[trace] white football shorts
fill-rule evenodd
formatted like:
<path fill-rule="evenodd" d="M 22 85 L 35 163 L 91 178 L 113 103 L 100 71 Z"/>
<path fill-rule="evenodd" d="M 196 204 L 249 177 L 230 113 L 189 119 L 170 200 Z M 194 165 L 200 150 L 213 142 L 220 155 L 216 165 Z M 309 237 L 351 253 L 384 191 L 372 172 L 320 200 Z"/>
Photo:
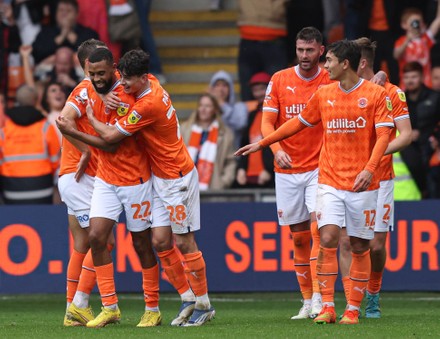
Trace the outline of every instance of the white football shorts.
<path fill-rule="evenodd" d="M 77 219 L 81 227 L 85 228 L 89 227 L 89 217 L 93 190 L 95 178 L 89 175 L 84 173 L 78 183 L 75 179 L 75 173 L 69 173 L 61 176 L 58 181 L 58 187 L 61 199 L 67 206 L 68 215 L 74 215 Z"/>
<path fill-rule="evenodd" d="M 380 182 L 380 186 L 378 194 L 377 207 L 377 218 L 375 227 L 374 232 L 388 232 L 393 230 L 394 222 L 394 180 L 386 180 Z"/>
<path fill-rule="evenodd" d="M 151 226 L 152 192 L 152 184 L 151 180 L 138 185 L 128 186 L 117 186 L 106 183 L 101 178 L 96 178 L 93 192 L 91 205 L 90 218 L 94 218 L 98 217 L 110 219 L 118 222 L 120 214 L 125 210 L 126 220 L 126 226 L 128 231 L 133 232 L 138 232 L 146 230 Z"/>
<path fill-rule="evenodd" d="M 315 212 L 316 196 L 318 181 L 318 169 L 303 173 L 293 174 L 275 173 L 276 200 L 278 219 L 281 226 L 297 224 L 306 221 L 310 219 L 310 213 Z"/>
<path fill-rule="evenodd" d="M 184 234 L 196 231 L 200 229 L 200 205 L 199 182 L 197 170 L 194 167 L 193 170 L 184 176 L 177 179 L 162 179 L 152 175 L 153 185 L 154 189 L 158 194 L 163 205 L 168 212 L 168 226 L 170 223 L 174 234 Z"/>
<path fill-rule="evenodd" d="M 341 227 L 346 224 L 347 235 L 369 240 L 373 239 L 374 235 L 374 228 L 376 221 L 376 213 L 378 190 L 359 192 L 359 193 L 336 189 L 330 186 L 322 184 L 318 184 L 316 207 L 316 215 L 318 224 L 318 228 L 331 224 Z"/>

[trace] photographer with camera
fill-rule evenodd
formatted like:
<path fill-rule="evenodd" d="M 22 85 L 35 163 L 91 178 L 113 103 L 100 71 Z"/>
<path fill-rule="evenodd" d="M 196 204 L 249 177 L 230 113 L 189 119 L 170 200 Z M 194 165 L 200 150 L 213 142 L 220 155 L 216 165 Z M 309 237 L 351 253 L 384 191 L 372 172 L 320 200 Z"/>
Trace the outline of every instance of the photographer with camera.
<path fill-rule="evenodd" d="M 417 8 L 408 8 L 403 11 L 401 18 L 401 26 L 404 31 L 405 29 L 406 34 L 400 37 L 395 43 L 393 56 L 399 63 L 400 83 L 400 87 L 404 90 L 404 85 L 402 80 L 403 66 L 409 62 L 418 61 L 423 67 L 424 82 L 426 86 L 431 86 L 431 80 L 430 69 L 431 65 L 430 54 L 430 50 L 435 42 L 434 38 L 440 29 L 440 0 L 437 6 L 437 12 L 434 20 L 427 30 L 422 11 Z"/>

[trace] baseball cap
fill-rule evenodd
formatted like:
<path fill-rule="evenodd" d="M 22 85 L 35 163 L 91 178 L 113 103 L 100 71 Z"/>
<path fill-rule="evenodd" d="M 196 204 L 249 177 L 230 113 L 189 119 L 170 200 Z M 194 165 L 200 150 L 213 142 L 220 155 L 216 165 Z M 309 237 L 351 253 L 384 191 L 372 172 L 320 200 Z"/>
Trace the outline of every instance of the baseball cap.
<path fill-rule="evenodd" d="M 261 83 L 266 84 L 268 84 L 270 81 L 271 77 L 268 73 L 264 72 L 260 72 L 253 75 L 250 80 L 249 83 L 250 86 Z"/>

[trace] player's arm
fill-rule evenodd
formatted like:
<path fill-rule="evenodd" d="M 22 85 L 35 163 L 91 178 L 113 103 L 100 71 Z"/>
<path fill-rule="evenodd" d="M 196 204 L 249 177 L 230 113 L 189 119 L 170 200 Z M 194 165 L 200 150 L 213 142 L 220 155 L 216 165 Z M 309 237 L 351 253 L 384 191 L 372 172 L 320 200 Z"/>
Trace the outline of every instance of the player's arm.
<path fill-rule="evenodd" d="M 98 120 L 94 114 L 92 108 L 88 104 L 87 109 L 87 116 L 91 125 L 94 129 L 99 135 L 102 140 L 107 144 L 114 144 L 119 142 L 127 136 L 120 132 L 114 125 L 108 125 Z"/>
<path fill-rule="evenodd" d="M 288 154 L 283 150 L 279 142 L 270 145 L 274 158 L 278 165 L 282 168 L 291 168 L 291 164 L 292 160 Z M 265 137 L 269 135 L 275 131 L 275 125 L 278 117 L 278 113 L 265 111 L 263 111 L 261 130 L 263 137 Z"/>
<path fill-rule="evenodd" d="M 374 173 L 377 168 L 384 153 L 387 148 L 389 141 L 389 136 L 391 131 L 391 127 L 386 126 L 376 128 L 376 136 L 377 134 L 376 142 L 369 160 L 363 171 L 360 172 L 356 178 L 353 188 L 353 192 L 361 192 L 366 190 L 369 186 L 371 182 Z"/>
<path fill-rule="evenodd" d="M 303 120 L 301 120 L 298 118 L 293 118 L 288 121 L 281 126 L 279 128 L 263 139 L 256 143 L 250 144 L 243 147 L 238 150 L 234 153 L 235 156 L 246 155 L 256 152 L 260 150 L 265 147 L 289 137 L 297 133 L 307 127 L 311 127 L 313 125 L 310 125 Z"/>
<path fill-rule="evenodd" d="M 410 119 L 406 117 L 406 119 L 395 120 L 395 124 L 398 131 L 399 131 L 399 135 L 393 140 L 389 143 L 384 155 L 392 154 L 400 151 L 406 147 L 411 143 L 412 139 L 412 129 Z"/>
<path fill-rule="evenodd" d="M 87 145 L 89 145 L 108 152 L 113 152 L 116 150 L 117 146 L 106 143 L 103 139 L 97 136 L 90 135 L 86 133 L 80 131 L 76 128 L 76 124 L 74 119 L 66 118 L 63 114 L 64 108 L 62 112 L 56 121 L 57 126 L 61 132 L 69 141 L 72 140 L 72 143 L 75 147 L 83 145 L 87 148 L 88 152 L 91 152 Z M 82 153 L 82 148 L 78 148 Z"/>

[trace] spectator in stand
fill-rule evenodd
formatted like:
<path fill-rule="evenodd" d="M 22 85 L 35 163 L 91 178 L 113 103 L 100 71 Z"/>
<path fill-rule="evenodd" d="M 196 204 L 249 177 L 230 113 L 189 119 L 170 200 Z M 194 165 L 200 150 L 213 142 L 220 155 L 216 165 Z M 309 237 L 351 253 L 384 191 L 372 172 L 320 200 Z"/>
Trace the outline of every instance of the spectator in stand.
<path fill-rule="evenodd" d="M 185 122 L 181 125 L 181 134 L 199 174 L 199 184 L 200 190 L 216 190 L 228 188 L 232 185 L 235 177 L 236 161 L 233 153 L 235 149 L 233 144 L 234 136 L 232 132 L 223 122 L 221 118 L 221 109 L 217 101 L 213 95 L 206 93 L 201 96 L 198 102 L 198 107 Z"/>
<path fill-rule="evenodd" d="M 429 139 L 440 120 L 440 93 L 430 89 L 423 84 L 423 66 L 417 62 L 410 62 L 403 67 L 403 80 L 406 90 L 405 90 L 412 128 L 412 143 L 406 148 L 400 152 L 402 159 L 410 171 L 422 195 L 422 198 L 430 198 L 428 176 L 429 162 L 432 156 L 433 152 Z"/>
<path fill-rule="evenodd" d="M 88 0 L 78 0 L 79 10 L 77 19 L 78 23 L 84 26 L 94 30 L 99 34 L 99 40 L 103 41 L 112 53 L 116 62 L 118 61 L 121 55 L 121 43 L 111 42 L 108 29 L 108 15 L 105 0 L 96 0 L 92 1 Z"/>
<path fill-rule="evenodd" d="M 266 148 L 248 156 L 240 157 L 238 161 L 238 168 L 236 177 L 236 181 L 239 187 L 244 188 L 274 188 L 273 163 L 274 159 L 273 154 L 270 148 Z M 270 75 L 264 72 L 260 72 L 253 75 L 249 83 L 253 96 L 258 102 L 257 108 L 249 113 L 248 122 L 242 136 L 241 147 L 251 143 L 257 142 L 263 138 L 261 131 L 262 114 L 262 108 L 265 96 L 266 89 L 271 77 Z"/>
<path fill-rule="evenodd" d="M 248 85 L 250 79 L 255 73 L 262 72 L 268 73 L 272 75 L 277 71 L 287 67 L 288 63 L 287 56 L 287 47 L 286 38 L 287 34 L 286 21 L 286 7 L 287 0 L 238 0 L 239 14 L 238 24 L 240 32 L 239 56 L 238 57 L 239 79 L 241 90 L 241 100 L 246 101 L 252 100 L 252 94 Z"/>
<path fill-rule="evenodd" d="M 137 12 L 139 16 L 139 21 L 142 32 L 142 36 L 141 45 L 143 49 L 149 53 L 150 57 L 150 71 L 159 81 L 162 85 L 166 83 L 166 79 L 163 73 L 162 65 L 160 59 L 156 46 L 154 37 L 150 27 L 149 18 L 152 0 L 134 0 L 137 8 Z"/>
<path fill-rule="evenodd" d="M 55 122 L 63 108 L 66 102 L 66 95 L 61 84 L 56 82 L 50 82 L 45 86 L 42 97 L 41 102 L 41 106 L 43 110 L 43 114 L 47 117 L 48 121 L 53 125 L 56 126 Z M 62 136 L 60 131 L 56 128 L 57 133 L 61 142 Z"/>
<path fill-rule="evenodd" d="M 402 6 L 393 0 L 368 0 L 364 1 L 352 0 L 345 0 L 345 38 L 352 40 L 362 37 L 370 37 L 371 40 L 377 42 L 376 56 L 373 68 L 375 73 L 380 70 L 382 62 L 386 62 L 391 83 L 399 84 L 399 68 L 397 63 L 393 56 L 393 45 L 389 42 L 396 41 L 401 32 L 399 20 Z"/>
<path fill-rule="evenodd" d="M 438 33 L 440 26 L 440 0 L 437 7 L 437 15 L 427 30 L 423 17 L 422 11 L 417 8 L 408 8 L 403 11 L 401 18 L 401 27 L 405 30 L 406 34 L 402 36 L 395 42 L 393 55 L 395 59 L 397 59 L 399 64 L 400 78 L 401 81 L 400 86 L 404 90 L 403 73 L 403 68 L 407 63 L 415 61 L 419 62 L 423 67 L 423 72 L 424 82 L 426 86 L 431 86 L 431 79 L 430 72 L 431 68 L 430 51 L 435 42 L 434 38 Z"/>
<path fill-rule="evenodd" d="M 238 147 L 241 141 L 242 131 L 246 125 L 248 117 L 248 112 L 247 105 L 243 102 L 236 102 L 234 86 L 233 80 L 230 74 L 224 71 L 219 71 L 213 75 L 210 81 L 209 91 L 216 99 L 221 109 L 222 115 L 221 117 L 223 121 L 234 133 L 234 146 Z M 246 85 L 248 88 L 248 83 Z"/>
<path fill-rule="evenodd" d="M 80 81 L 80 79 L 76 72 L 74 64 L 74 51 L 68 47 L 61 47 L 56 50 L 55 55 L 54 65 L 52 69 L 48 75 L 46 82 L 57 82 L 61 84 L 65 93 L 67 94 L 71 93 L 74 88 Z"/>
<path fill-rule="evenodd" d="M 51 204 L 53 200 L 55 173 L 59 165 L 60 149 L 60 143 L 54 127 L 47 120 L 36 108 L 38 98 L 37 91 L 28 85 L 23 85 L 17 92 L 17 102 L 18 106 L 7 110 L 7 119 L 4 128 L 0 130 L 0 159 L 1 187 L 4 200 L 6 204 Z"/>
<path fill-rule="evenodd" d="M 56 12 L 56 23 L 53 25 L 43 26 L 41 30 L 33 44 L 33 56 L 37 64 L 43 62 L 46 64 L 53 64 L 55 58 L 54 54 L 59 47 L 69 47 L 73 50 L 77 50 L 81 43 L 91 38 L 99 39 L 98 34 L 93 30 L 77 23 L 78 13 L 78 4 L 76 0 L 59 0 Z"/>
<path fill-rule="evenodd" d="M 437 125 L 429 139 L 430 144 L 433 151 L 432 155 L 429 162 L 429 169 L 428 182 L 430 183 L 429 188 L 430 197 L 436 199 L 440 199 L 440 125 Z"/>
<path fill-rule="evenodd" d="M 440 65 L 433 65 L 431 69 L 431 88 L 436 91 L 440 92 Z"/>

